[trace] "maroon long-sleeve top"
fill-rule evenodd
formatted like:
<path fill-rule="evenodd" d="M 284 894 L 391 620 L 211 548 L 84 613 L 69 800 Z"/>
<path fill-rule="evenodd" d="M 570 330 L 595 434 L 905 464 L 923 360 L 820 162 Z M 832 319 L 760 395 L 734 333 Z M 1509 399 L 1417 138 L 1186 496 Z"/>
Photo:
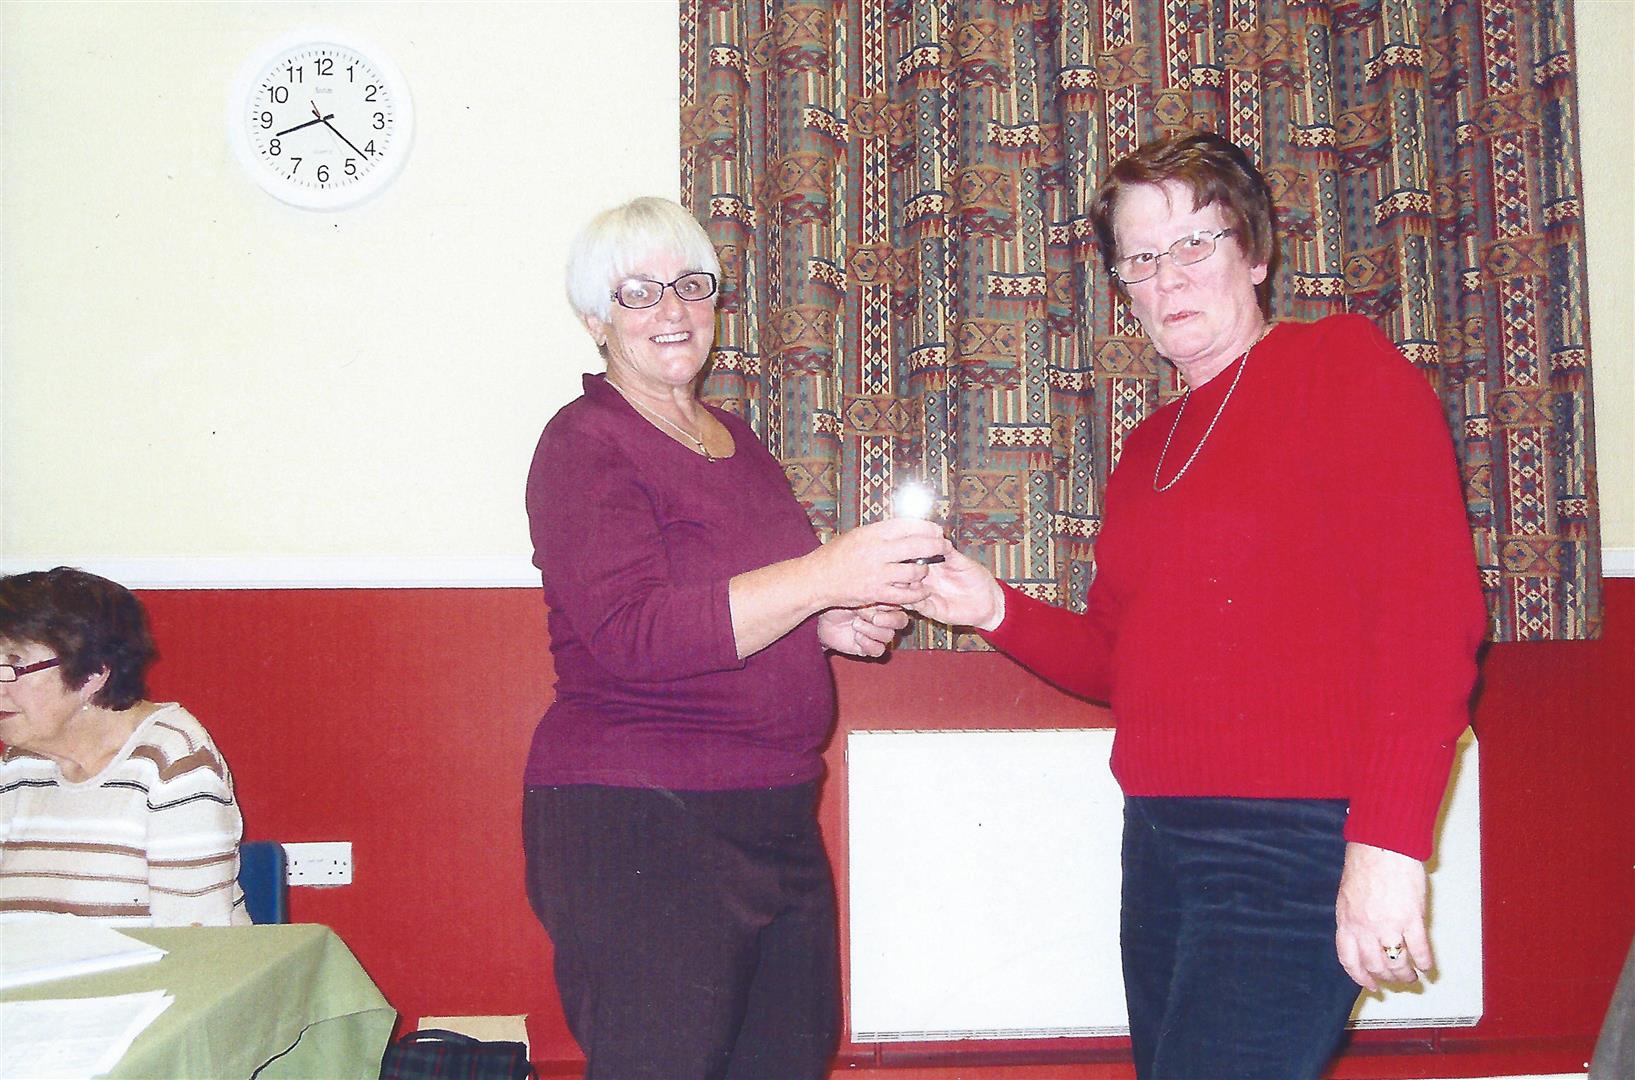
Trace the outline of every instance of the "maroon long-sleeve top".
<path fill-rule="evenodd" d="M 600 375 L 586 375 L 583 395 L 560 410 L 545 428 L 533 460 L 525 496 L 537 567 L 541 570 L 556 680 L 555 698 L 537 727 L 524 776 L 528 786 L 582 784 L 713 790 L 784 786 L 814 780 L 822 771 L 820 752 L 835 713 L 833 682 L 812 618 L 749 658 L 738 659 L 727 586 L 733 576 L 813 551 L 817 539 L 781 468 L 745 423 L 727 412 L 711 410 L 733 436 L 735 454 L 710 462 L 647 423 Z"/>
<path fill-rule="evenodd" d="M 1313 324 L 1281 324 L 1244 359 L 1195 391 L 1177 426 L 1178 402 L 1163 407 L 1130 434 L 1108 486 L 1087 611 L 1076 615 L 1007 588 L 1005 619 L 988 638 L 996 646 L 1063 688 L 1110 704 L 1116 726 L 1112 765 L 1123 790 L 1130 795 L 1348 799 L 1346 838 L 1426 858 L 1457 739 L 1464 728 L 1486 619 L 1447 421 L 1426 379 L 1365 318 L 1337 315 Z M 1186 474 L 1165 491 L 1155 491 L 1154 472 L 1173 427 L 1161 480 L 1168 482 L 1203 440 Z"/>

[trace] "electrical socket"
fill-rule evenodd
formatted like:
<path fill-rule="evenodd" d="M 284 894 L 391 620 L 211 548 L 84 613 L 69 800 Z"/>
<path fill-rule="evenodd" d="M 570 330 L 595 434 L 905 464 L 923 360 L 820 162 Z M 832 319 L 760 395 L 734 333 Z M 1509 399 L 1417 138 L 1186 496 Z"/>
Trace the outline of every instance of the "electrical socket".
<path fill-rule="evenodd" d="M 286 878 L 289 885 L 327 887 L 351 884 L 353 871 L 351 842 L 304 842 L 284 844 L 286 859 Z"/>

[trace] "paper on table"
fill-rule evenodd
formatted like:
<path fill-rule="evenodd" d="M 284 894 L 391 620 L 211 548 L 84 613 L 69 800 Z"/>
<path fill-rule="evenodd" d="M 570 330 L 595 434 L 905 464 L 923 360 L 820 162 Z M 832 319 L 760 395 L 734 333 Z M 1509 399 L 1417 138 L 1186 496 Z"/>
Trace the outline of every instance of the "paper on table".
<path fill-rule="evenodd" d="M 153 962 L 164 956 L 164 950 L 134 939 L 107 926 L 71 916 L 52 916 L 0 923 L 0 990 L 52 980 Z"/>
<path fill-rule="evenodd" d="M 42 1000 L 0 1003 L 0 1038 L 7 1050 L 0 1058 L 0 1080 L 86 1080 L 112 1071 L 136 1038 L 175 1000 L 168 994 L 158 990 L 112 997 Z"/>

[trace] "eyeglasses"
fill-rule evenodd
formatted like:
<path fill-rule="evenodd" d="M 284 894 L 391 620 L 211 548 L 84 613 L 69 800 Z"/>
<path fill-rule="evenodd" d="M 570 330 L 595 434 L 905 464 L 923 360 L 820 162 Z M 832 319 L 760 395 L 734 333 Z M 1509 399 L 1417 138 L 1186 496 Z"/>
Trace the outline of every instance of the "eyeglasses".
<path fill-rule="evenodd" d="M 681 300 L 691 302 L 702 301 L 714 295 L 717 288 L 716 276 L 707 272 L 689 272 L 668 283 L 645 278 L 633 278 L 626 281 L 610 294 L 611 298 L 627 309 L 640 310 L 655 306 L 661 301 L 665 288 L 672 289 Z"/>
<path fill-rule="evenodd" d="M 0 683 L 8 683 L 15 682 L 23 675 L 36 671 L 50 668 L 59 665 L 61 659 L 54 657 L 48 659 L 24 665 L 0 664 Z"/>
<path fill-rule="evenodd" d="M 1113 267 L 1113 273 L 1119 282 L 1126 285 L 1142 282 L 1155 276 L 1158 271 L 1158 262 L 1161 258 L 1171 257 L 1175 266 L 1186 266 L 1203 262 L 1216 252 L 1218 239 L 1235 232 L 1235 228 L 1229 227 L 1217 231 L 1201 230 L 1182 237 L 1173 243 L 1164 253 L 1143 252 L 1116 260 Z"/>

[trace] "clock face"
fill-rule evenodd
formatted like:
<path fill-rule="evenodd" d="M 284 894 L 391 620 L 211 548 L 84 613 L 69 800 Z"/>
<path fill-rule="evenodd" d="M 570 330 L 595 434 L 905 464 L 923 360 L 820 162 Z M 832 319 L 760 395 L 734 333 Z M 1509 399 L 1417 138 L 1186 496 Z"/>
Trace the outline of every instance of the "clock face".
<path fill-rule="evenodd" d="M 325 40 L 308 40 L 280 46 L 256 59 L 241 75 L 230 122 L 238 155 L 257 182 L 273 195 L 298 207 L 336 209 L 355 204 L 380 190 L 400 170 L 409 149 L 413 115 L 405 83 L 385 57 L 372 49 Z"/>

